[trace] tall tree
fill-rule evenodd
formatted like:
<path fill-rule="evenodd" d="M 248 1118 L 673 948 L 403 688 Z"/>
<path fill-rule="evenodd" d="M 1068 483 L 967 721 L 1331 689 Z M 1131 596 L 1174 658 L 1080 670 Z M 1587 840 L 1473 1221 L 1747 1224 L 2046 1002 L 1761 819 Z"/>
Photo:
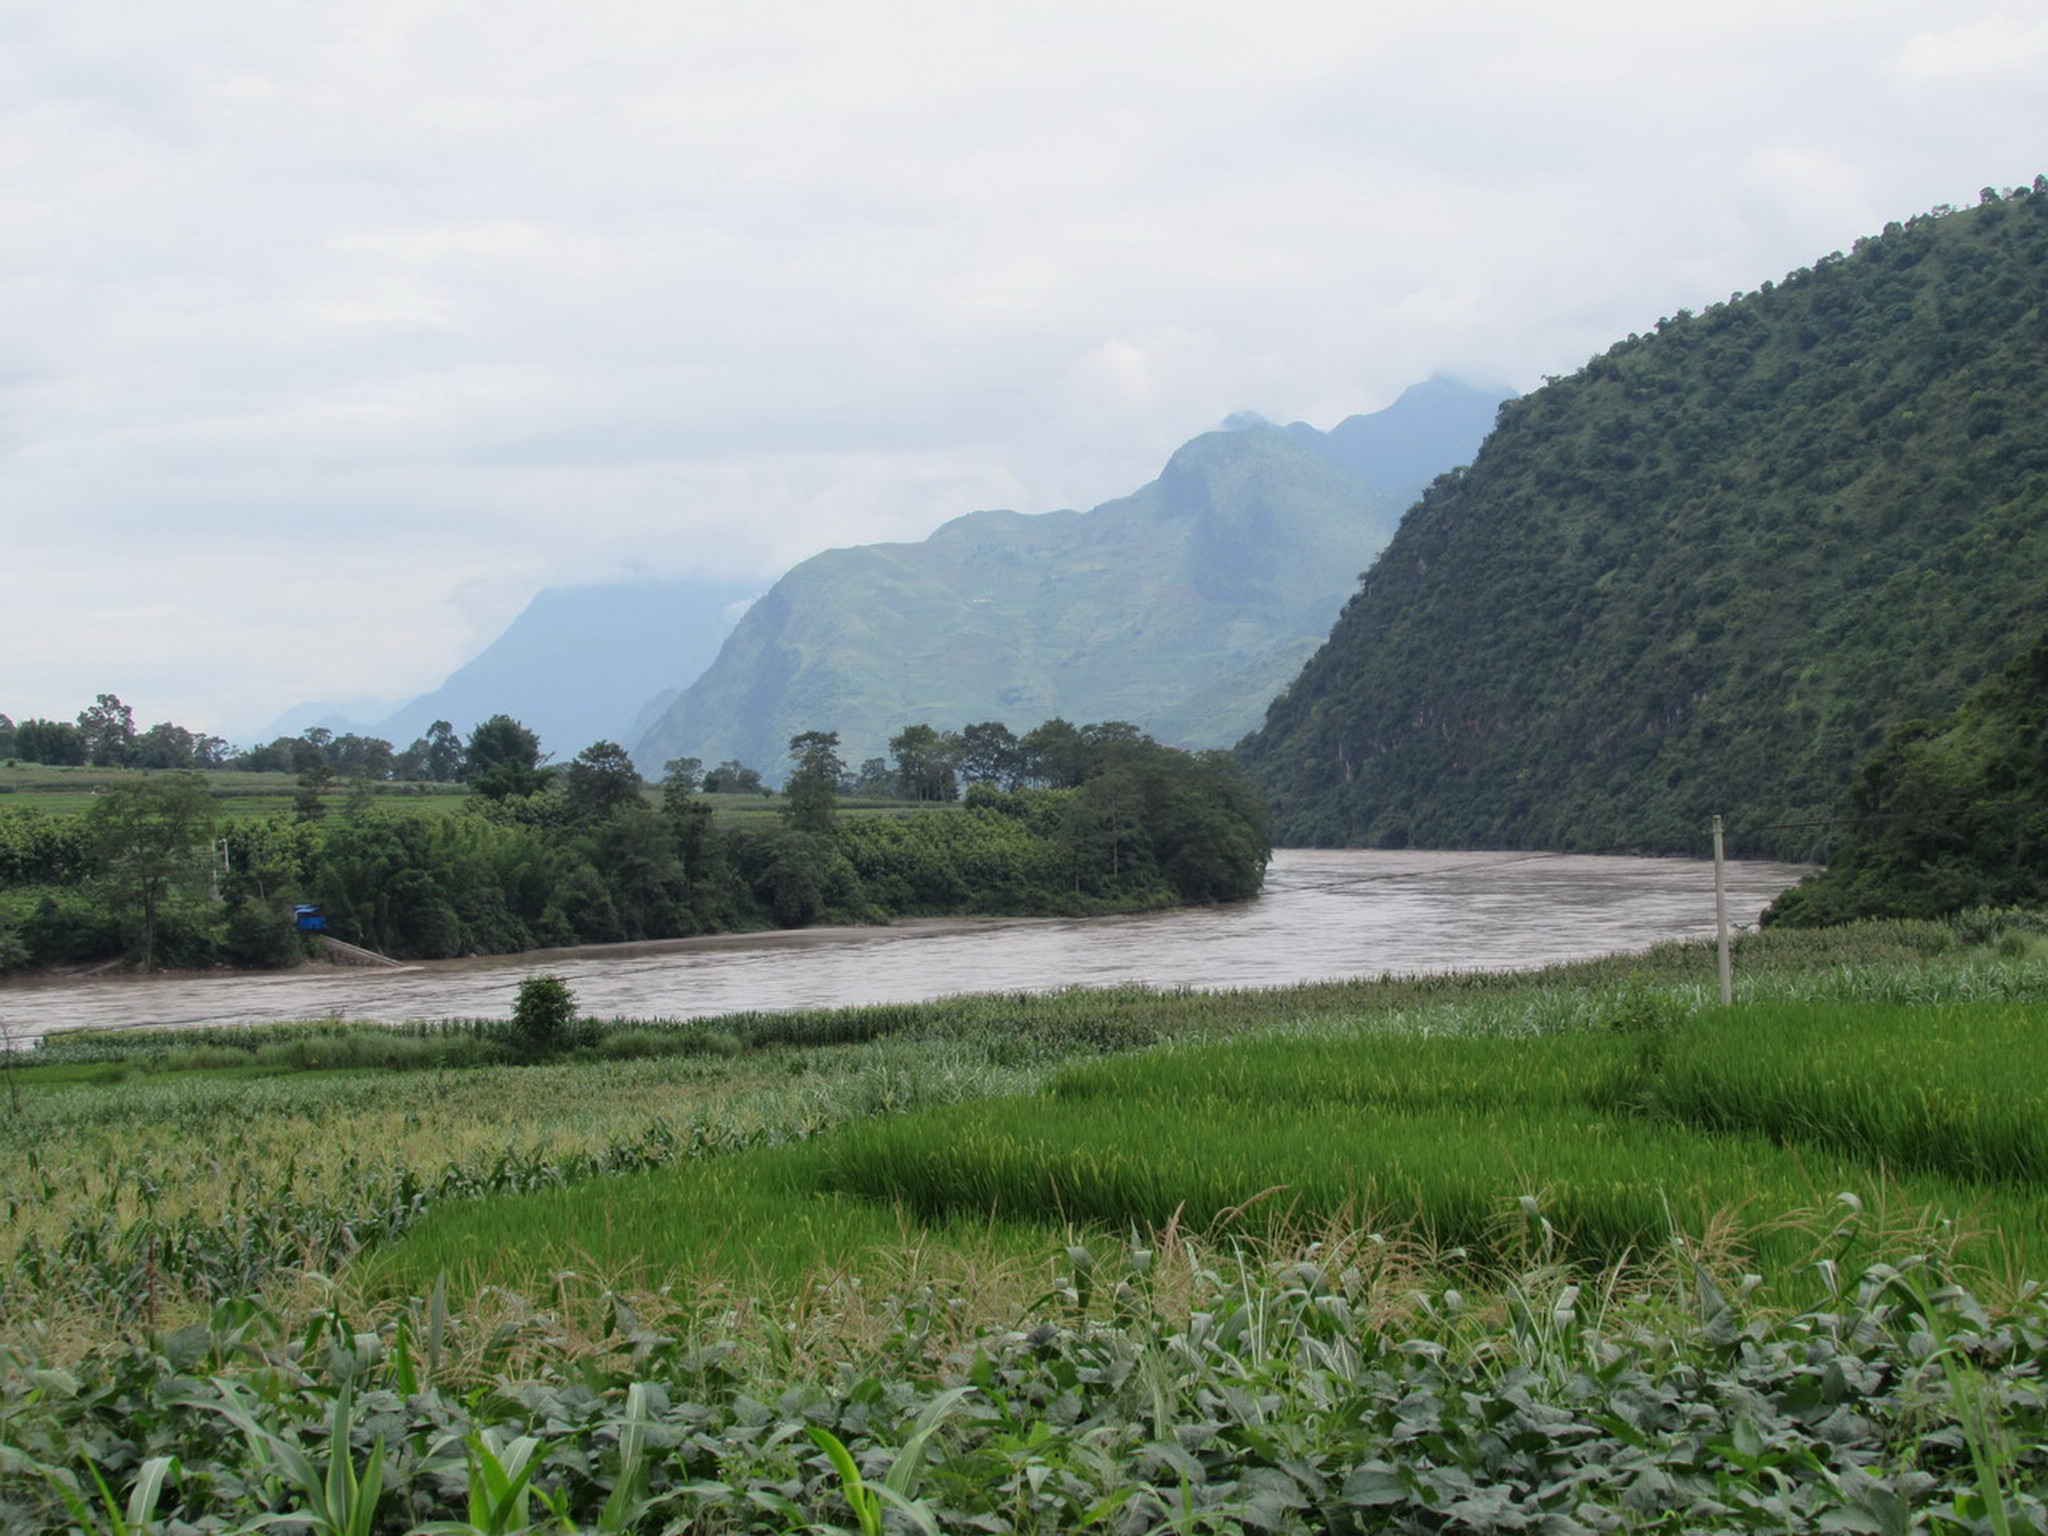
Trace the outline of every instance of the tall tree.
<path fill-rule="evenodd" d="M 395 756 L 391 742 L 382 739 L 350 733 L 334 737 L 327 745 L 326 754 L 331 767 L 340 777 L 381 781 L 392 778 L 395 765 Z"/>
<path fill-rule="evenodd" d="M 837 786 L 846 769 L 838 753 L 839 737 L 837 732 L 806 731 L 791 737 L 787 751 L 794 767 L 785 785 L 784 814 L 791 826 L 801 831 L 829 834 L 835 826 Z"/>
<path fill-rule="evenodd" d="M 464 775 L 474 793 L 492 800 L 531 795 L 544 790 L 553 772 L 541 766 L 544 760 L 537 735 L 506 714 L 497 714 L 479 724 L 472 733 L 464 758 Z"/>
<path fill-rule="evenodd" d="M 186 770 L 195 767 L 195 739 L 190 731 L 169 722 L 161 722 L 144 731 L 134 742 L 131 758 L 132 765 L 150 769 Z"/>
<path fill-rule="evenodd" d="M 456 781 L 462 773 L 464 757 L 463 742 L 448 720 L 435 720 L 425 733 L 399 754 L 394 767 L 395 776 L 404 779 L 443 783 Z"/>
<path fill-rule="evenodd" d="M 1024 776 L 1048 788 L 1077 788 L 1087 776 L 1088 753 L 1080 730 L 1064 718 L 1052 717 L 1025 734 L 1020 743 Z"/>
<path fill-rule="evenodd" d="M 927 723 L 908 725 L 889 740 L 888 745 L 896 767 L 900 791 L 905 798 L 921 801 L 938 802 L 957 798 L 958 790 L 955 763 L 958 745 L 957 738 L 942 734 Z"/>
<path fill-rule="evenodd" d="M 641 804 L 642 781 L 626 749 L 616 742 L 599 741 L 584 749 L 568 766 L 563 774 L 565 793 L 572 815 L 583 820 L 600 821 L 622 806 Z"/>
<path fill-rule="evenodd" d="M 167 893 L 183 878 L 194 878 L 207 866 L 197 851 L 209 832 L 214 800 L 203 778 L 183 773 L 111 784 L 96 797 L 86 815 L 97 858 L 111 880 L 117 903 L 136 921 L 136 949 L 144 969 L 153 965 L 160 916 Z"/>
<path fill-rule="evenodd" d="M 899 789 L 898 778 L 886 758 L 872 757 L 862 761 L 858 769 L 851 774 L 848 793 L 865 798 L 887 798 L 895 796 Z"/>
<path fill-rule="evenodd" d="M 332 765 L 327 756 L 328 745 L 333 739 L 333 732 L 323 727 L 311 727 L 296 738 L 281 738 L 290 755 L 290 770 L 302 776 L 324 772 L 331 779 Z"/>
<path fill-rule="evenodd" d="M 334 782 L 334 771 L 324 754 L 308 747 L 301 759 L 302 765 L 297 780 L 298 788 L 294 798 L 294 811 L 302 821 L 317 821 L 326 815 L 325 795 Z"/>
<path fill-rule="evenodd" d="M 84 741 L 88 760 L 94 767 L 125 766 L 132 759 L 136 735 L 132 709 L 113 694 L 103 693 L 96 696 L 95 704 L 78 714 L 77 724 Z"/>
<path fill-rule="evenodd" d="M 959 776 L 967 783 L 988 783 L 1006 789 L 1018 788 L 1023 763 L 1021 745 L 1007 725 L 998 720 L 967 724 L 959 734 Z"/>
<path fill-rule="evenodd" d="M 703 791 L 708 794 L 760 793 L 764 786 L 760 773 L 736 759 L 729 759 L 720 763 L 705 774 L 702 785 Z"/>

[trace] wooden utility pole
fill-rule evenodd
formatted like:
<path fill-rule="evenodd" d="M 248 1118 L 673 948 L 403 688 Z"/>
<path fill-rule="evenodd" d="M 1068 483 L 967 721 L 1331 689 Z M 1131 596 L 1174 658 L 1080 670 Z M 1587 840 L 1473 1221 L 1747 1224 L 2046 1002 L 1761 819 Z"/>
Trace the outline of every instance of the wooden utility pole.
<path fill-rule="evenodd" d="M 1724 1007 L 1732 1006 L 1732 963 L 1727 912 L 1724 855 L 1723 820 L 1721 815 L 1715 814 L 1712 825 L 1715 899 L 1719 977 L 1721 1002 Z"/>

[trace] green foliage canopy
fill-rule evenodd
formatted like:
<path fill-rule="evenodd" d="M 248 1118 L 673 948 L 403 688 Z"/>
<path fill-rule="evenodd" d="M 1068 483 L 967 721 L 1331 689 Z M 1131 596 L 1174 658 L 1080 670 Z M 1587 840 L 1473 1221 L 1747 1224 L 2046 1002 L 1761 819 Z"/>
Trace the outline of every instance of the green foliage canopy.
<path fill-rule="evenodd" d="M 128 915 L 134 925 L 134 947 L 145 969 L 153 963 L 159 914 L 168 890 L 176 883 L 202 877 L 207 863 L 198 850 L 211 831 L 212 797 L 203 778 L 195 774 L 178 774 L 119 783 L 105 788 L 86 815 L 86 829 L 99 864 L 109 881 L 116 909 Z"/>
<path fill-rule="evenodd" d="M 1846 825 L 1826 871 L 1781 896 L 1766 914 L 1768 920 L 1796 924 L 1839 922 L 1861 917 L 1937 917 L 1975 907 L 2048 906 L 2048 634 L 1942 721 L 1902 724 L 1863 766 L 1850 793 Z"/>
<path fill-rule="evenodd" d="M 719 817 L 678 773 L 652 806 L 618 745 L 595 743 L 543 793 L 469 796 L 457 810 L 402 809 L 354 795 L 333 815 L 281 814 L 220 820 L 205 781 L 191 774 L 137 779 L 108 790 L 88 817 L 0 809 L 0 968 L 106 957 L 131 943 L 146 962 L 163 958 L 162 930 L 175 929 L 174 964 L 277 965 L 293 957 L 289 903 L 318 904 L 333 935 L 397 958 L 436 958 L 828 922 L 865 923 L 908 914 L 1105 912 L 1249 897 L 1259 889 L 1270 847 L 1262 807 L 1231 760 L 1176 752 L 1118 723 L 1071 731 L 1081 783 L 1062 790 L 971 787 L 969 805 L 863 815 L 834 812 L 843 767 L 833 732 L 802 732 L 791 744 L 797 767 L 783 817 Z M 226 850 L 216 901 L 208 893 L 203 842 L 217 836 Z"/>
<path fill-rule="evenodd" d="M 784 813 L 792 828 L 804 832 L 829 835 L 835 826 L 837 787 L 846 770 L 838 751 L 839 738 L 836 732 L 806 731 L 792 737 L 787 751 L 793 768 L 785 785 Z"/>
<path fill-rule="evenodd" d="M 1409 513 L 1323 646 L 1240 750 L 1272 800 L 1281 837 L 1297 843 L 1701 850 L 1712 814 L 1726 812 L 1734 851 L 1807 857 L 1820 851 L 1812 824 L 1831 814 L 1857 765 L 1901 721 L 1943 714 L 2029 640 L 2048 604 L 2048 182 L 1971 209 L 1915 218 L 1751 294 L 1664 321 L 1501 411 L 1498 427 L 1468 471 L 1438 479 Z"/>
<path fill-rule="evenodd" d="M 545 788 L 552 773 L 543 767 L 539 736 L 508 716 L 501 714 L 485 719 L 473 731 L 465 753 L 464 774 L 475 793 L 494 799 L 533 795 Z"/>

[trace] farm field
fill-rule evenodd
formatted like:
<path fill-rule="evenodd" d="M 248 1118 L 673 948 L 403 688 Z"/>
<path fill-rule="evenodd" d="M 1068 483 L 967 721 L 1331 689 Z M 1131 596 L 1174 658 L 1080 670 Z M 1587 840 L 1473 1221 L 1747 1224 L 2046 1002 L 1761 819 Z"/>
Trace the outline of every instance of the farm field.
<path fill-rule="evenodd" d="M 147 769 L 13 763 L 0 764 L 0 808 L 32 809 L 65 816 L 87 810 L 100 788 L 153 776 Z M 199 771 L 226 818 L 244 820 L 293 810 L 299 790 L 295 775 L 218 769 Z M 444 812 L 461 807 L 469 797 L 463 784 L 378 781 L 366 787 L 380 808 Z M 705 794 L 700 797 L 718 818 L 743 824 L 768 824 L 781 820 L 781 796 L 758 794 Z M 957 802 L 923 804 L 849 797 L 838 802 L 842 814 L 899 817 L 958 810 Z M 353 792 L 348 782 L 337 780 L 321 797 L 338 810 Z M 660 789 L 649 785 L 642 794 L 649 805 L 659 805 Z"/>
<path fill-rule="evenodd" d="M 1520 976 L 1448 976 L 1245 993 L 1084 992 L 690 1022 L 588 1021 L 563 1060 L 509 1066 L 502 1020 L 388 1031 L 355 1024 L 57 1041 L 6 1071 L 0 1243 L 0 1519 L 13 1529 L 245 1529 L 272 1515 L 331 1530 L 1187 1530 L 2040 1529 L 2048 1454 L 2043 1198 L 2048 1198 L 2048 949 L 2036 918 L 1984 913 L 1963 920 L 1744 937 L 1737 1008 L 1716 1007 L 1711 951 L 1688 945 Z"/>
<path fill-rule="evenodd" d="M 0 765 L 0 809 L 31 809 L 53 814 L 73 815 L 88 809 L 102 787 L 159 776 L 144 769 L 16 763 Z M 220 817 L 240 821 L 292 810 L 299 790 L 295 776 L 289 774 L 207 769 L 199 773 L 216 800 Z M 383 807 L 444 811 L 459 807 L 467 797 L 464 785 L 379 781 L 366 786 L 375 803 Z M 345 803 L 351 791 L 346 783 L 336 783 L 323 797 L 337 809 Z"/>

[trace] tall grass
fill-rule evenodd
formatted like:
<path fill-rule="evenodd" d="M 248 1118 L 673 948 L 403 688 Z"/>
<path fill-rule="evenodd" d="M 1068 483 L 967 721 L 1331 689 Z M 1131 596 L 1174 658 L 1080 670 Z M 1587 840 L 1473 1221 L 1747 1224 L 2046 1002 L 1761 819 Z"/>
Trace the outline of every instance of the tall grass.
<path fill-rule="evenodd" d="M 189 1315 L 221 1298 L 291 1283 L 304 1272 L 332 1274 L 362 1252 L 408 1231 L 431 1210 L 495 1195 L 527 1193 L 816 1136 L 851 1119 L 1014 1090 L 1036 1079 L 966 1040 L 906 1039 L 845 1048 L 463 1072 L 239 1078 L 154 1076 L 28 1095 L 0 1123 L 0 1335 L 30 1327 L 99 1330 L 136 1317 Z"/>
<path fill-rule="evenodd" d="M 988 1264 L 1040 1258 L 1056 1246 L 1051 1231 L 1037 1224 L 992 1225 L 971 1212 L 955 1223 L 942 1216 L 922 1226 L 890 1205 L 821 1186 L 802 1147 L 784 1146 L 739 1157 L 689 1161 L 646 1177 L 601 1179 L 530 1194 L 447 1206 L 408 1240 L 368 1254 L 352 1273 L 351 1288 L 373 1297 L 420 1295 L 444 1277 L 455 1294 L 472 1295 L 488 1285 L 529 1294 L 546 1291 L 570 1273 L 588 1276 L 617 1292 L 656 1291 L 682 1295 L 797 1295 L 817 1276 L 857 1270 L 863 1262 L 926 1245 L 974 1251 Z"/>
<path fill-rule="evenodd" d="M 1612 1101 L 1616 1083 L 1636 1072 L 1641 1048 L 1626 1035 L 1599 1034 L 1486 1037 L 1457 1034 L 1399 1035 L 1354 1029 L 1340 1034 L 1196 1046 L 1065 1066 L 1053 1075 L 1047 1093 L 1056 1101 L 1106 1100 L 1210 1118 L 1253 1103 L 1317 1112 L 1357 1109 L 1484 1112 L 1588 1107 Z"/>
<path fill-rule="evenodd" d="M 384 1273 L 422 1283 L 466 1243 L 496 1256 L 501 1278 L 562 1262 L 580 1208 L 602 1206 L 608 1235 L 620 1209 L 693 1211 L 709 1199 L 728 1229 L 783 1233 L 823 1200 L 856 1232 L 861 1208 L 925 1223 L 1258 1232 L 1322 1225 L 1372 1229 L 1487 1267 L 1525 1263 L 1534 1252 L 1597 1265 L 1703 1241 L 1741 1254 L 1744 1264 L 1785 1275 L 1823 1256 L 1840 1267 L 1876 1258 L 1885 1243 L 1929 1243 L 2014 1285 L 2048 1265 L 2048 1197 L 2011 1154 L 2045 1118 L 2048 1076 L 2032 1071 L 2034 1007 L 1976 1005 L 1942 1012 L 1778 1007 L 1756 1012 L 1780 1043 L 1775 1055 L 1726 1025 L 1743 1011 L 1642 1033 L 1392 1037 L 1371 1029 L 1186 1045 L 1063 1066 L 1039 1093 L 974 1100 L 848 1124 L 832 1136 L 777 1155 L 773 1184 L 711 1184 L 699 1169 L 658 1174 L 629 1193 L 613 1187 L 447 1215 L 427 1228 L 465 1233 L 453 1250 L 437 1236 Z M 649 1276 L 686 1275 L 701 1259 L 694 1225 L 646 1218 L 625 1245 Z M 1945 1053 L 1977 1064 L 1942 1078 L 1919 1069 Z M 1867 1051 L 1858 1030 L 1863 1019 L 1890 1019 Z M 1913 1134 L 1925 1148 L 1917 1161 L 1892 1152 Z M 839 1263 L 841 1252 L 812 1237 L 819 1262 Z M 1791 1101 L 1806 1081 L 1820 1086 L 1808 1108 Z M 1805 1047 L 1783 1021 L 1795 1020 L 1820 1047 Z M 1948 1022 L 1916 1036 L 1914 1020 Z"/>
<path fill-rule="evenodd" d="M 2040 1274 L 2046 1205 L 2035 1194 L 1933 1178 L 1900 1179 L 1848 1151 L 1822 1152 L 1597 1111 L 1572 1101 L 1599 1082 L 1573 1083 L 1567 1074 L 1525 1080 L 1506 1064 L 1446 1082 L 1433 1104 L 1428 1080 L 1354 1079 L 1327 1102 L 1310 1102 L 1293 1070 L 1214 1071 L 1179 1094 L 1161 1072 L 1137 1092 L 954 1107 L 897 1121 L 856 1126 L 809 1151 L 822 1187 L 897 1204 L 930 1219 L 990 1218 L 1066 1221 L 1116 1231 L 1180 1222 L 1205 1230 L 1342 1220 L 1416 1238 L 1437 1251 L 1461 1249 L 1486 1266 L 1518 1261 L 1540 1245 L 1574 1260 L 1602 1264 L 1742 1225 L 1741 1248 L 1756 1267 L 1783 1272 L 1813 1256 L 1812 1215 L 1837 1210 L 1845 1193 L 1858 1209 L 1933 1213 L 1966 1234 L 1958 1251 L 1972 1263 Z M 1508 1091 L 1489 1098 L 1488 1078 Z"/>
<path fill-rule="evenodd" d="M 1643 1085 L 1648 1106 L 1705 1129 L 1751 1132 L 1785 1143 L 1828 1148 L 1868 1162 L 1987 1182 L 2048 1186 L 2048 1005 L 1993 1002 L 1914 1007 L 1890 1003 L 1766 1004 L 1710 1013 L 1659 1042 Z"/>

